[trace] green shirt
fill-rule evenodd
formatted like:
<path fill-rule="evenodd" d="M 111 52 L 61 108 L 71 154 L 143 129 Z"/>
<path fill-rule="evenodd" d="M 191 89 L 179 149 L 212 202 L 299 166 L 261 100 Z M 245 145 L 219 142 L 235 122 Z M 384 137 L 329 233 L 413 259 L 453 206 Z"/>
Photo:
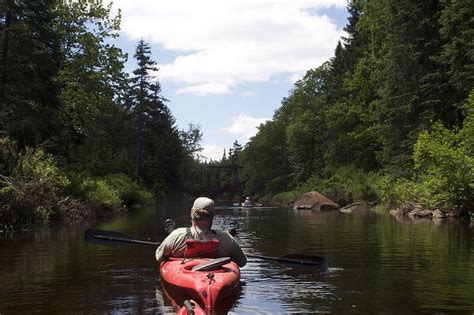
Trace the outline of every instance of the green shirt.
<path fill-rule="evenodd" d="M 247 258 L 235 240 L 228 232 L 217 230 L 213 230 L 215 234 L 209 229 L 201 229 L 193 225 L 190 229 L 191 238 L 204 241 L 210 240 L 214 237 L 219 240 L 219 244 L 217 251 L 219 257 L 229 257 L 242 268 L 246 264 Z M 183 257 L 186 246 L 186 242 L 187 228 L 178 228 L 168 235 L 156 251 L 156 258 L 159 263 L 165 260 L 166 257 Z"/>

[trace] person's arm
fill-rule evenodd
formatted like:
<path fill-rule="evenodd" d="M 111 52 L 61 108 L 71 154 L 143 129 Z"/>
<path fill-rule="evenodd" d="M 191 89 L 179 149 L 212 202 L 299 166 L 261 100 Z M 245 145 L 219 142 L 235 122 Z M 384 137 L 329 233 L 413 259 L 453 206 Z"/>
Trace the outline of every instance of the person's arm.
<path fill-rule="evenodd" d="M 170 255 L 172 250 L 170 249 L 168 238 L 171 236 L 169 235 L 161 244 L 157 249 L 155 254 L 156 260 L 157 260 L 159 264 L 167 259 Z"/>
<path fill-rule="evenodd" d="M 235 262 L 239 267 L 242 267 L 246 265 L 247 261 L 247 257 L 233 237 L 230 234 L 226 233 L 228 236 L 230 240 L 231 247 L 230 248 L 230 254 L 231 260 Z"/>
<path fill-rule="evenodd" d="M 178 229 L 170 233 L 156 250 L 155 257 L 159 264 L 164 261 L 167 260 L 180 245 L 181 239 L 182 238 L 181 231 Z"/>
<path fill-rule="evenodd" d="M 232 261 L 233 261 L 239 265 L 239 267 L 242 267 L 246 265 L 247 261 L 247 257 L 243 252 L 238 244 L 236 244 L 236 248 L 234 249 L 232 254 L 231 257 Z"/>

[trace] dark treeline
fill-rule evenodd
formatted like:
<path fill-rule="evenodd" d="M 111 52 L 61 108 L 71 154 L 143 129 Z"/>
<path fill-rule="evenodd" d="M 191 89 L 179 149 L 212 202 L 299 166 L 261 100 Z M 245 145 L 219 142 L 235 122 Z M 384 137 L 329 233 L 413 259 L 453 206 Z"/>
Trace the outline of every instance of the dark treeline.
<path fill-rule="evenodd" d="M 123 69 L 128 56 L 112 44 L 118 33 L 121 13 L 114 17 L 110 14 L 111 7 L 106 7 L 96 1 L 37 1 L 3 0 L 0 4 L 0 124 L 0 225 L 17 226 L 36 220 L 78 219 L 91 215 L 102 215 L 114 212 L 126 205 L 148 202 L 153 196 L 160 196 L 169 191 L 193 189 L 185 173 L 198 167 L 192 155 L 198 150 L 202 134 L 199 127 L 191 125 L 188 131 L 178 130 L 164 98 L 156 74 L 158 70 L 147 43 L 140 40 L 133 57 L 136 61 L 136 69 L 129 75 Z"/>
<path fill-rule="evenodd" d="M 296 194 L 310 190 L 318 190 L 334 198 L 343 204 L 359 200 L 380 201 L 389 206 L 406 202 L 419 202 L 430 207 L 471 209 L 474 202 L 474 95 L 468 96 L 474 86 L 474 19 L 471 0 L 433 0 L 421 1 L 399 0 L 360 0 L 348 2 L 348 22 L 345 28 L 347 34 L 336 47 L 334 57 L 319 67 L 308 71 L 304 77 L 296 83 L 270 121 L 260 126 L 258 134 L 252 138 L 241 153 L 238 163 L 242 165 L 241 178 L 244 184 L 243 192 L 265 201 L 282 202 L 293 200 Z"/>

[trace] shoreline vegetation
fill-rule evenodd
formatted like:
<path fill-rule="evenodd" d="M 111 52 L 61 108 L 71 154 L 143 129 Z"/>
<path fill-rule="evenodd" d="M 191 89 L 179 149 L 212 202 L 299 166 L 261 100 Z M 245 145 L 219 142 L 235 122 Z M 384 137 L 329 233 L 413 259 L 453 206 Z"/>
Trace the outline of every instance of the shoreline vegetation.
<path fill-rule="evenodd" d="M 36 222 L 79 221 L 93 217 L 109 217 L 137 204 L 145 204 L 175 191 L 195 196 L 200 195 L 231 201 L 247 196 L 263 204 L 289 205 L 305 192 L 318 191 L 343 207 L 358 202 L 368 202 L 388 211 L 396 209 L 409 216 L 443 216 L 447 213 L 472 214 L 474 201 L 474 46 L 472 15 L 468 0 L 438 0 L 407 3 L 400 1 L 354 1 L 348 1 L 348 20 L 343 37 L 335 49 L 334 56 L 320 66 L 307 71 L 283 100 L 271 120 L 259 126 L 257 134 L 243 147 L 236 141 L 220 161 L 201 162 L 195 158 L 201 147 L 202 133 L 199 126 L 190 124 L 188 130 L 179 130 L 161 90 L 150 45 L 142 40 L 138 42 L 134 56 L 137 66 L 131 74 L 124 71 L 127 55 L 112 43 L 119 36 L 120 14 L 110 16 L 112 6 L 93 1 L 50 2 L 7 1 L 0 6 L 0 230 L 14 230 Z"/>
<path fill-rule="evenodd" d="M 77 222 L 98 218 L 109 218 L 118 213 L 139 205 L 145 205 L 153 200 L 153 195 L 142 186 L 124 174 L 112 174 L 99 178 L 93 178 L 84 174 L 68 175 L 57 167 L 53 157 L 40 149 L 28 149 L 17 157 L 9 157 L 8 160 L 16 162 L 11 172 L 11 176 L 0 175 L 0 196 L 2 200 L 0 207 L 0 231 L 11 231 L 18 228 L 25 229 L 34 224 L 47 224 L 54 221 Z M 3 147 L 13 144 L 3 141 Z"/>

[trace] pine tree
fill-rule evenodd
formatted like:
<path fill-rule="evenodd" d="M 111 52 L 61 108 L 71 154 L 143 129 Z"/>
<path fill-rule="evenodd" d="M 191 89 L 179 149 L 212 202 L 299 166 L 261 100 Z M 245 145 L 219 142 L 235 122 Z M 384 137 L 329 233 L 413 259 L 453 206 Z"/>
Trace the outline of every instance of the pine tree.
<path fill-rule="evenodd" d="M 440 18 L 441 27 L 440 32 L 443 45 L 441 53 L 437 59 L 446 69 L 448 80 L 450 85 L 449 88 L 453 90 L 451 97 L 447 102 L 452 105 L 450 117 L 453 117 L 453 124 L 460 125 L 461 121 L 461 109 L 474 85 L 474 27 L 473 6 L 474 4 L 472 0 L 442 0 L 443 8 Z"/>
<path fill-rule="evenodd" d="M 184 158 L 183 143 L 180 134 L 175 125 L 175 120 L 166 104 L 167 100 L 161 94 L 161 86 L 158 80 L 154 75 L 157 70 L 156 63 L 151 56 L 151 46 L 142 39 L 137 46 L 135 56 L 138 66 L 133 72 L 134 76 L 131 80 L 132 84 L 132 96 L 130 109 L 135 117 L 135 129 L 136 137 L 135 150 L 136 164 L 135 168 L 137 177 L 150 187 L 154 187 L 157 191 L 165 189 L 179 189 L 181 181 L 179 168 Z"/>
<path fill-rule="evenodd" d="M 386 166 L 399 173 L 403 173 L 410 170 L 412 150 L 418 134 L 430 126 L 435 116 L 434 102 L 428 102 L 436 99 L 438 95 L 429 95 L 430 90 L 419 88 L 421 84 L 426 83 L 427 75 L 436 70 L 436 64 L 431 57 L 439 51 L 438 19 L 440 11 L 439 0 L 434 0 L 415 2 L 407 0 L 394 0 L 388 2 L 388 11 L 390 19 L 388 23 L 389 32 L 387 41 L 389 49 L 387 65 L 385 71 L 386 79 L 384 91 L 382 119 L 384 142 L 384 155 L 383 160 Z"/>
<path fill-rule="evenodd" d="M 2 14 L 0 20 L 0 30 L 2 37 L 0 44 L 1 57 L 0 68 L 0 102 L 2 129 L 22 146 L 51 145 L 51 140 L 55 138 L 59 127 L 57 116 L 57 111 L 60 106 L 58 99 L 58 85 L 55 77 L 58 71 L 57 57 L 58 53 L 58 35 L 54 28 L 56 18 L 54 1 L 18 1 L 7 0 L 0 3 L 0 10 Z"/>
<path fill-rule="evenodd" d="M 136 177 L 143 180 L 143 171 L 145 154 L 144 149 L 144 132 L 146 108 L 150 106 L 149 104 L 150 100 L 153 95 L 153 87 L 151 81 L 151 76 L 150 71 L 157 71 L 156 62 L 151 59 L 151 49 L 148 43 L 141 39 L 136 47 L 136 51 L 134 55 L 138 64 L 138 68 L 133 71 L 134 77 L 132 78 L 132 82 L 136 98 L 135 103 L 132 109 L 136 116 L 136 147 L 135 151 L 136 161 Z"/>

